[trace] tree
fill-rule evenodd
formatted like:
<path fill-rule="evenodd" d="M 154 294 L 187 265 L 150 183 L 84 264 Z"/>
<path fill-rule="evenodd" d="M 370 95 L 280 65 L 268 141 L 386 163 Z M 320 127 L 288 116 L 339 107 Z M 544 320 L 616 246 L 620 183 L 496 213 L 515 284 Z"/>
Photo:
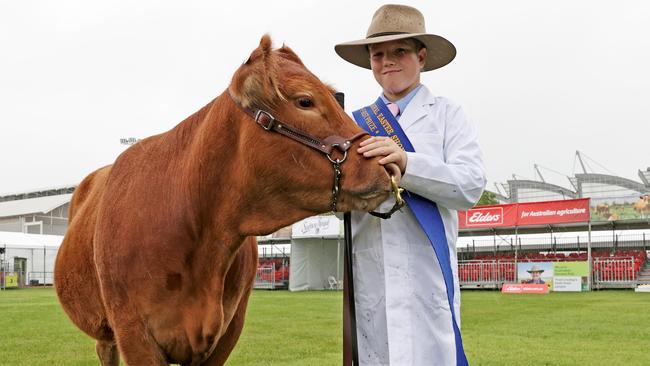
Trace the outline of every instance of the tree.
<path fill-rule="evenodd" d="M 482 193 L 481 197 L 476 205 L 477 206 L 498 204 L 497 197 L 496 199 L 496 194 L 490 191 L 486 190 Z"/>

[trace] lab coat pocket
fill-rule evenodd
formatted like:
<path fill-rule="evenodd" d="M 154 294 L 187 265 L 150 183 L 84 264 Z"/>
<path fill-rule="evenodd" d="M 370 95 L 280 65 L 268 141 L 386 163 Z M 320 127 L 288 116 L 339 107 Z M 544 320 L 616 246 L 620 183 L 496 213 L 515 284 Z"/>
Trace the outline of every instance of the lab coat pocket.
<path fill-rule="evenodd" d="M 412 284 L 413 298 L 416 299 L 423 312 L 426 309 L 436 309 L 448 307 L 446 296 L 446 290 L 441 270 L 430 242 L 421 242 L 416 244 L 412 244 L 412 254 L 410 264 L 410 270 L 412 274 Z"/>

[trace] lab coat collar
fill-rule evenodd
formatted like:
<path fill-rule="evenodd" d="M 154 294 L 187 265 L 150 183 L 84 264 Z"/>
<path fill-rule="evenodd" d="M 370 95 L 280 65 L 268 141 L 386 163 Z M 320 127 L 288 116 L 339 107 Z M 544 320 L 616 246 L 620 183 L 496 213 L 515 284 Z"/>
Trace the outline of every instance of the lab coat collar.
<path fill-rule="evenodd" d="M 422 86 L 417 93 L 409 103 L 407 107 L 403 112 L 399 120 L 399 123 L 402 129 L 406 129 L 414 123 L 427 115 L 431 105 L 435 104 L 435 96 L 430 92 L 426 86 L 422 85 Z"/>

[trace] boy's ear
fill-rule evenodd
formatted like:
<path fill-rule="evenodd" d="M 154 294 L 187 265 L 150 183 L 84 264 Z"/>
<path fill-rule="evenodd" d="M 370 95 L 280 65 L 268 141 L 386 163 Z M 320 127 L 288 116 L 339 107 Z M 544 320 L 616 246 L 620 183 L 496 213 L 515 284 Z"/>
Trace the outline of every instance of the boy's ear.
<path fill-rule="evenodd" d="M 421 69 L 425 66 L 426 61 L 427 49 L 423 47 L 418 52 L 418 59 Z"/>

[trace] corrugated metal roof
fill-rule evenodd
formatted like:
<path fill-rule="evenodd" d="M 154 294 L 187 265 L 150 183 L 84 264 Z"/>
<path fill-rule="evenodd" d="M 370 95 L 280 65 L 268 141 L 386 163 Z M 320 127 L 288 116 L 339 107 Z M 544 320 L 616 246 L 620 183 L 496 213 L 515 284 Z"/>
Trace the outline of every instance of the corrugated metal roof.
<path fill-rule="evenodd" d="M 5 217 L 39 213 L 46 213 L 71 201 L 72 194 L 64 194 L 62 195 L 46 196 L 42 197 L 19 200 L 0 202 L 0 217 Z"/>
<path fill-rule="evenodd" d="M 75 184 L 71 184 L 55 186 L 27 189 L 29 190 L 17 191 L 1 192 L 0 197 L 15 195 L 20 195 L 34 193 L 59 190 L 66 189 L 75 188 L 80 184 L 78 183 Z"/>
<path fill-rule="evenodd" d="M 14 232 L 4 232 L 0 231 L 0 247 L 23 249 L 36 249 L 45 247 L 48 248 L 58 248 L 61 244 L 64 236 L 54 235 L 49 235 L 29 234 Z"/>

